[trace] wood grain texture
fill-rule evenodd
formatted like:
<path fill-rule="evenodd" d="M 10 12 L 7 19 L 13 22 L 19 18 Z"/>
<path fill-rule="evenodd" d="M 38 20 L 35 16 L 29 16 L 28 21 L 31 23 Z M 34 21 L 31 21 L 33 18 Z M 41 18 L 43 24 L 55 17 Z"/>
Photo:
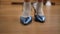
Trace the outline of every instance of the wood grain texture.
<path fill-rule="evenodd" d="M 32 7 L 31 15 L 33 18 L 33 19 L 32 23 L 26 26 L 22 25 L 20 21 L 20 17 L 22 14 L 23 10 L 22 9 L 22 5 L 9 5 L 11 4 L 5 5 L 6 4 L 2 5 L 0 3 L 0 34 L 60 34 L 60 5 L 51 6 L 51 7 L 44 6 L 44 11 L 46 18 L 46 19 L 45 23 L 42 23 L 34 21 L 34 11 Z"/>

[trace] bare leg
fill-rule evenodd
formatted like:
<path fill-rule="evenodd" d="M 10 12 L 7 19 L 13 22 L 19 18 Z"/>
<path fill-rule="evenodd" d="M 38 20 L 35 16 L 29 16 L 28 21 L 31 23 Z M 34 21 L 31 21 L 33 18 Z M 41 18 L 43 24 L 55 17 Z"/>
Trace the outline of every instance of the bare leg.
<path fill-rule="evenodd" d="M 31 8 L 31 4 L 30 0 L 24 0 L 23 12 L 23 15 L 21 16 L 26 17 L 30 16 Z"/>
<path fill-rule="evenodd" d="M 45 19 L 45 17 L 43 11 L 43 0 L 38 0 L 36 6 L 35 8 L 34 6 L 35 10 L 35 20 L 40 22 L 44 23 Z"/>
<path fill-rule="evenodd" d="M 22 24 L 27 25 L 31 23 L 32 21 L 32 17 L 30 15 L 31 8 L 31 4 L 30 0 L 24 0 L 23 10 L 23 14 L 20 18 Z"/>
<path fill-rule="evenodd" d="M 43 10 L 43 0 L 38 0 L 37 9 L 36 10 L 38 15 L 42 15 L 43 16 L 44 15 Z"/>

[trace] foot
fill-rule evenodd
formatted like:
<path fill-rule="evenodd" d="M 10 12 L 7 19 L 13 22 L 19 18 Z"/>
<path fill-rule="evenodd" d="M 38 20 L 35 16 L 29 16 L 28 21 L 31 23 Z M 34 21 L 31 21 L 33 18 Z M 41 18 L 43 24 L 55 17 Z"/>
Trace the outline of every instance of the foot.
<path fill-rule="evenodd" d="M 33 4 L 33 6 L 35 13 L 34 12 L 35 21 L 37 21 L 43 23 L 45 22 L 45 17 L 43 11 L 43 9 L 40 9 L 40 14 L 37 10 L 37 5 L 38 3 L 37 2 Z M 42 4 L 40 2 L 41 6 L 39 6 L 42 7 Z M 38 7 L 38 8 L 39 8 L 39 7 Z"/>
<path fill-rule="evenodd" d="M 20 20 L 22 24 L 27 25 L 31 23 L 32 21 L 32 17 L 20 17 Z"/>
<path fill-rule="evenodd" d="M 35 15 L 35 21 L 37 21 L 43 23 L 45 22 L 45 16 Z"/>

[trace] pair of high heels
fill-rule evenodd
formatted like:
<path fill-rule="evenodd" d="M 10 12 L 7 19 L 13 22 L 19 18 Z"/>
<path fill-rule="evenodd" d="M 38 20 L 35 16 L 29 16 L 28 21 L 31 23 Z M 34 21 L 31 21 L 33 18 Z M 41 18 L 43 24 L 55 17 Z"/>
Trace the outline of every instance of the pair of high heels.
<path fill-rule="evenodd" d="M 27 17 L 22 17 L 21 15 L 20 19 L 21 23 L 25 25 L 27 25 L 31 23 L 32 21 L 32 17 L 31 16 Z M 34 18 L 35 16 L 34 20 L 39 22 L 44 23 L 45 21 L 45 16 L 43 15 L 34 14 Z M 37 13 L 37 11 L 35 9 L 34 7 L 35 13 Z"/>

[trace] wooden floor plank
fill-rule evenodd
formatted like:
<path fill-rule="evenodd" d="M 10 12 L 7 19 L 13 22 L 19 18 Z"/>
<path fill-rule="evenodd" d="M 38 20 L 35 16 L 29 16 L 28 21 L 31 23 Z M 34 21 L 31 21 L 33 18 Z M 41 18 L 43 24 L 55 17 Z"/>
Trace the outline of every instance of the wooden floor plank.
<path fill-rule="evenodd" d="M 22 5 L 0 5 L 0 34 L 60 34 L 60 5 L 57 5 L 49 7 L 44 6 L 44 14 L 45 12 L 46 19 L 45 23 L 35 22 L 34 19 L 34 11 L 32 7 L 31 15 L 33 18 L 33 19 L 32 23 L 26 26 L 22 25 L 20 22 L 20 17 L 22 14 Z"/>

